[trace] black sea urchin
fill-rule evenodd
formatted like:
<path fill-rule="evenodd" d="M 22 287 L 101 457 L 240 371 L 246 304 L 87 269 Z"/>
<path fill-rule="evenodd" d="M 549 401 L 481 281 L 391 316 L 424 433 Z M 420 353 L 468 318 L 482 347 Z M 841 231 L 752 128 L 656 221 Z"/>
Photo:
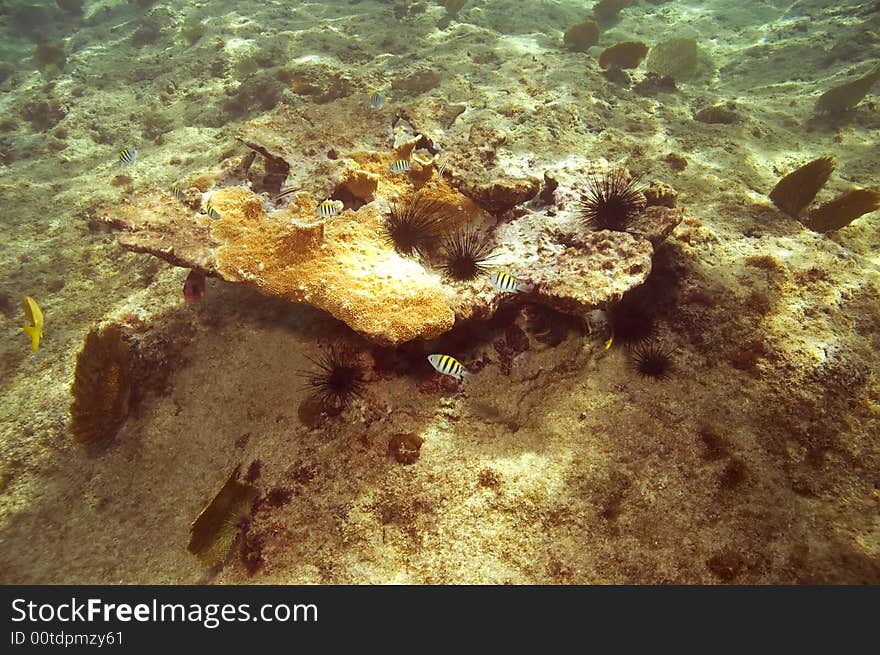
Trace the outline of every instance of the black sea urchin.
<path fill-rule="evenodd" d="M 586 192 L 579 201 L 581 217 L 589 227 L 598 230 L 626 231 L 634 217 L 644 208 L 645 199 L 636 177 L 632 177 L 624 170 L 614 169 L 599 177 L 592 176 L 588 178 Z"/>
<path fill-rule="evenodd" d="M 318 370 L 302 372 L 309 386 L 314 389 L 316 395 L 321 401 L 324 408 L 340 410 L 346 406 L 353 398 L 359 396 L 364 386 L 364 372 L 352 356 L 340 348 L 332 347 L 317 359 L 308 358 L 317 366 Z"/>
<path fill-rule="evenodd" d="M 640 375 L 658 380 L 668 379 L 673 368 L 672 357 L 673 349 L 661 344 L 648 342 L 637 345 L 631 350 L 631 364 Z"/>
<path fill-rule="evenodd" d="M 481 235 L 477 229 L 468 227 L 458 231 L 444 241 L 443 248 L 445 257 L 440 266 L 447 276 L 453 279 L 463 281 L 472 280 L 488 272 L 486 264 L 493 256 L 493 249 L 488 235 Z"/>
<path fill-rule="evenodd" d="M 410 256 L 422 251 L 433 240 L 440 236 L 446 216 L 446 206 L 439 201 L 424 198 L 420 193 L 416 193 L 407 200 L 392 203 L 389 214 L 384 224 L 384 230 L 387 240 L 392 243 L 398 252 Z"/>

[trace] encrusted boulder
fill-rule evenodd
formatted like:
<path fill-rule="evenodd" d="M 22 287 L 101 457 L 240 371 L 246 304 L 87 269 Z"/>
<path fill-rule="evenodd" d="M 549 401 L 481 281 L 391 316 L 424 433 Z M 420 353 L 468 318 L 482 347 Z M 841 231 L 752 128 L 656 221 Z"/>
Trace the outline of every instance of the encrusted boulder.
<path fill-rule="evenodd" d="M 240 140 L 290 173 L 282 187 L 297 190 L 277 199 L 274 188 L 258 193 L 226 175 L 220 188 L 203 190 L 201 202 L 182 202 L 163 190 L 141 192 L 101 212 L 104 220 L 121 230 L 120 243 L 130 250 L 152 253 L 176 265 L 199 269 L 227 281 L 248 284 L 264 294 L 320 307 L 375 342 L 392 345 L 418 338 L 430 339 L 450 330 L 457 320 L 491 317 L 505 297 L 494 288 L 486 274 L 464 282 L 443 275 L 444 237 L 437 237 L 415 257 L 399 254 L 383 228 L 392 203 L 404 201 L 417 192 L 442 208 L 444 235 L 450 235 L 464 226 L 485 236 L 493 252 L 485 264 L 492 270 L 507 270 L 535 286 L 529 298 L 581 316 L 614 301 L 645 280 L 651 269 L 652 248 L 681 221 L 682 211 L 660 206 L 647 208 L 627 232 L 589 231 L 578 216 L 577 204 L 584 178 L 580 162 L 568 160 L 552 169 L 553 190 L 539 194 L 542 176 L 484 178 L 477 183 L 461 178 L 452 168 L 439 180 L 437 162 L 431 152 L 432 139 L 400 125 L 393 130 L 388 123 L 358 128 L 356 137 L 338 116 L 343 110 L 355 111 L 362 99 L 346 98 L 327 105 L 275 110 L 243 127 Z M 334 198 L 342 212 L 329 218 L 315 211 L 324 198 Z M 390 165 L 399 158 L 410 161 L 410 171 L 393 172 Z M 195 213 L 211 204 L 215 214 Z"/>

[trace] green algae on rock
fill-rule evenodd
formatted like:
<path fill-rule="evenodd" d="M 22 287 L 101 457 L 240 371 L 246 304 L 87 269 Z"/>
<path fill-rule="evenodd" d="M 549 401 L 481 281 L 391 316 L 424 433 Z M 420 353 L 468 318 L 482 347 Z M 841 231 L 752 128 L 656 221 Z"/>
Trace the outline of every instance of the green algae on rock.
<path fill-rule="evenodd" d="M 776 206 L 791 216 L 797 218 L 803 209 L 807 207 L 819 191 L 826 183 L 835 166 L 834 160 L 830 157 L 821 157 L 802 166 L 782 178 L 769 193 L 770 198 Z"/>
<path fill-rule="evenodd" d="M 809 228 L 818 232 L 827 232 L 843 228 L 859 217 L 863 215 L 880 209 L 880 191 L 871 189 L 854 189 L 812 210 L 802 221 Z"/>
<path fill-rule="evenodd" d="M 130 353 L 131 349 L 123 337 L 122 331 L 118 325 L 110 325 L 100 330 L 95 328 L 87 335 L 84 346 L 78 355 L 72 388 L 73 402 L 70 408 L 69 430 L 79 443 L 96 443 L 113 437 L 127 418 L 132 388 Z"/>

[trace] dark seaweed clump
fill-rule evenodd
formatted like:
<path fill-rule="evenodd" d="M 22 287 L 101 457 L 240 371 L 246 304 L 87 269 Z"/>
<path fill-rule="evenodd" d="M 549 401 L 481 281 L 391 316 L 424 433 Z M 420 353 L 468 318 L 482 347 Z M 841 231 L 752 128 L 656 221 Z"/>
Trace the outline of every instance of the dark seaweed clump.
<path fill-rule="evenodd" d="M 835 166 L 834 160 L 830 157 L 821 157 L 802 166 L 782 178 L 771 191 L 768 195 L 776 206 L 791 216 L 796 218 L 812 201 L 827 181 Z"/>
<path fill-rule="evenodd" d="M 124 339 L 121 329 L 114 324 L 101 330 L 94 329 L 87 335 L 84 346 L 78 355 L 72 388 L 73 401 L 70 408 L 70 430 L 76 440 L 82 443 L 94 443 L 113 437 L 127 418 L 130 404 L 132 381 L 130 362 L 130 346 Z"/>
<path fill-rule="evenodd" d="M 52 73 L 59 73 L 65 69 L 67 58 L 61 43 L 55 43 L 41 42 L 35 47 L 34 54 L 34 60 L 38 70 L 45 75 Z"/>
<path fill-rule="evenodd" d="M 317 366 L 317 370 L 303 372 L 308 384 L 314 391 L 322 406 L 326 410 L 341 410 L 346 406 L 356 397 L 360 396 L 365 385 L 364 376 L 364 371 L 352 355 L 338 347 L 334 346 L 317 359 L 309 359 Z"/>
<path fill-rule="evenodd" d="M 667 346 L 657 343 L 650 342 L 637 344 L 631 351 L 630 356 L 632 367 L 643 377 L 648 377 L 658 380 L 664 380 L 669 378 L 673 367 L 672 356 L 673 350 Z"/>
<path fill-rule="evenodd" d="M 384 224 L 384 229 L 386 237 L 400 253 L 407 255 L 423 252 L 429 245 L 439 237 L 445 221 L 445 205 L 435 200 L 425 199 L 419 192 L 407 200 L 393 203 L 390 208 L 390 212 Z"/>
<path fill-rule="evenodd" d="M 488 272 L 487 263 L 493 256 L 493 249 L 488 235 L 482 235 L 474 228 L 465 228 L 458 231 L 446 239 L 443 244 L 445 257 L 441 264 L 441 268 L 448 277 L 455 280 L 466 281 L 472 280 Z"/>
<path fill-rule="evenodd" d="M 585 223 L 593 229 L 600 230 L 627 231 L 632 221 L 644 208 L 645 200 L 637 178 L 631 176 L 624 170 L 614 169 L 599 177 L 588 177 L 586 192 L 581 198 L 580 203 L 581 216 Z"/>
<path fill-rule="evenodd" d="M 56 5 L 64 12 L 73 16 L 81 16 L 83 13 L 84 0 L 56 0 Z"/>

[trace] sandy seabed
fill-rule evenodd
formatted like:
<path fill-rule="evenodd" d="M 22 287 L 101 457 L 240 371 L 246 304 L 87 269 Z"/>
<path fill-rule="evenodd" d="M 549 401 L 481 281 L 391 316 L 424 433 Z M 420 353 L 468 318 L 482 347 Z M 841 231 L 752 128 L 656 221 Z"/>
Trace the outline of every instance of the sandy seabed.
<path fill-rule="evenodd" d="M 880 583 L 880 249 L 880 213 L 869 214 L 836 233 L 818 235 L 776 209 L 765 196 L 781 175 L 812 158 L 830 154 L 838 164 L 821 199 L 854 187 L 878 187 L 878 108 L 872 95 L 843 117 L 814 117 L 817 94 L 875 65 L 863 57 L 877 49 L 880 18 L 868 3 L 639 2 L 603 31 L 598 48 L 581 54 L 562 48 L 564 29 L 589 15 L 582 2 L 467 2 L 455 21 L 437 4 L 376 2 L 154 4 L 87 2 L 83 20 L 53 18 L 68 57 L 64 71 L 48 82 L 32 63 L 33 42 L 4 15 L 2 97 L 0 263 L 0 583 Z M 485 364 L 468 385 L 440 385 L 390 371 L 373 372 L 362 398 L 313 430 L 302 424 L 297 409 L 308 394 L 298 373 L 333 339 L 361 343 L 338 322 L 311 307 L 293 306 L 214 279 L 199 303 L 185 304 L 180 290 L 187 272 L 149 256 L 124 252 L 92 216 L 131 190 L 162 186 L 247 151 L 234 137 L 239 124 L 260 114 L 275 91 L 239 91 L 281 60 L 307 69 L 317 86 L 279 90 L 276 100 L 294 105 L 391 86 L 420 68 L 439 71 L 438 85 L 416 94 L 468 105 L 461 118 L 509 135 L 495 165 L 533 173 L 571 157 L 620 165 L 673 186 L 688 216 L 654 256 L 669 298 L 659 319 L 659 335 L 674 351 L 672 376 L 659 381 L 637 375 L 620 343 L 605 350 L 605 332 L 571 326 L 553 346 L 529 332 L 529 349 L 502 365 L 506 326 L 491 324 L 470 340 L 460 358 Z M 166 380 L 143 398 L 113 441 L 97 451 L 79 446 L 65 430 L 74 364 L 85 334 L 101 320 L 122 317 L 170 343 Z M 673 92 L 648 97 L 602 77 L 595 54 L 614 42 L 637 39 L 652 45 L 675 36 L 696 37 L 700 50 L 699 74 Z M 236 466 L 259 462 L 259 502 L 225 561 L 214 566 L 187 552 L 190 524 Z M 17 304 L 24 293 L 38 299 L 46 315 L 45 339 L 37 353 L 29 353 Z M 390 437 L 415 432 L 424 440 L 416 463 L 403 465 L 387 454 Z M 718 103 L 736 113 L 735 123 L 709 124 L 694 119 L 695 112 Z M 117 149 L 139 143 L 136 165 L 121 169 L 113 162 Z M 204 32 L 193 45 L 185 39 L 189 13 L 202 20 Z M 389 104 L 404 107 L 414 96 L 391 90 Z M 155 39 L 142 44 L 135 34 L 157 23 Z"/>

